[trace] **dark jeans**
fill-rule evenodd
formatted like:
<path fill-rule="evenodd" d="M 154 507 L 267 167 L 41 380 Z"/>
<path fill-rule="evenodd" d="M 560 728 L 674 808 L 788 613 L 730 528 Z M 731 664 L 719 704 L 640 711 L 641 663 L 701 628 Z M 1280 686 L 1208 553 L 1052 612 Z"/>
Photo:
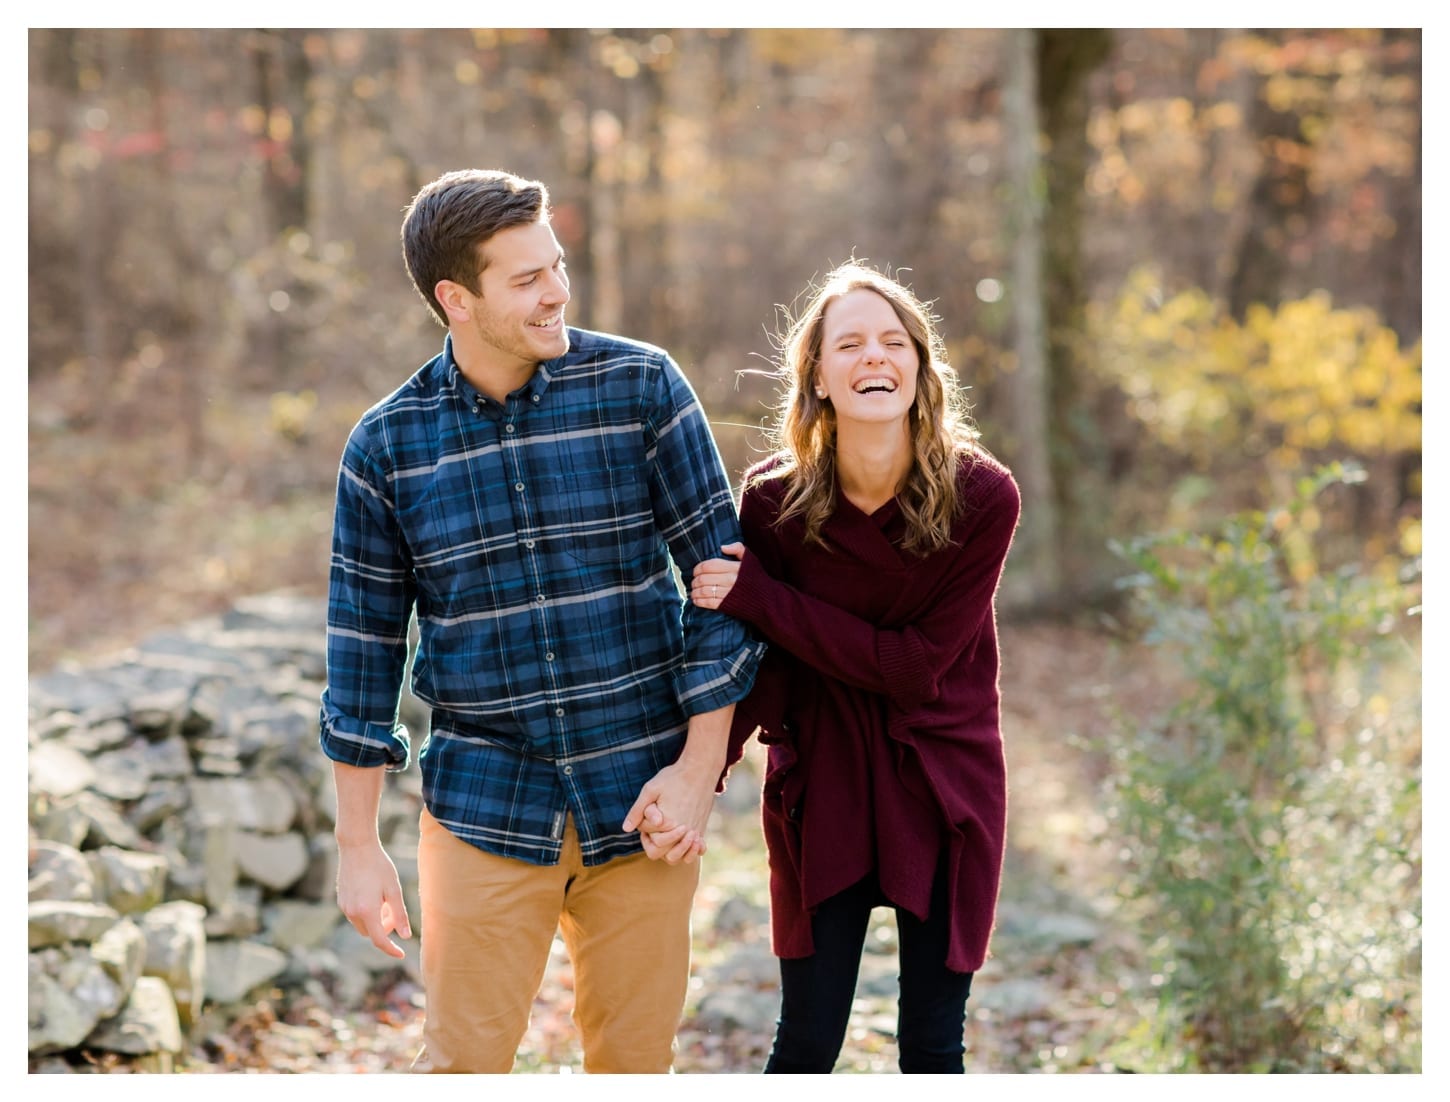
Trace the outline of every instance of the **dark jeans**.
<path fill-rule="evenodd" d="M 888 904 L 873 875 L 820 904 L 812 919 L 813 956 L 781 960 L 782 1006 L 773 1048 L 764 1073 L 830 1073 L 845 1039 L 871 909 Z M 944 874 L 938 870 L 928 921 L 922 922 L 896 907 L 899 947 L 898 1051 L 901 1073 L 963 1073 L 965 1007 L 973 974 L 952 972 L 945 965 L 948 938 Z"/>

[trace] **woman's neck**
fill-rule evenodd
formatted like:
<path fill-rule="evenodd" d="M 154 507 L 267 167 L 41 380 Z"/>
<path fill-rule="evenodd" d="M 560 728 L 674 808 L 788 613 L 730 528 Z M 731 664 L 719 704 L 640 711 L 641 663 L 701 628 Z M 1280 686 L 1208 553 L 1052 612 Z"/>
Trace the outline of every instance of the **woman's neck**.
<path fill-rule="evenodd" d="M 836 466 L 842 493 L 861 511 L 870 515 L 893 498 L 903 487 L 914 462 L 907 422 L 890 424 L 863 424 L 851 422 L 837 425 Z"/>

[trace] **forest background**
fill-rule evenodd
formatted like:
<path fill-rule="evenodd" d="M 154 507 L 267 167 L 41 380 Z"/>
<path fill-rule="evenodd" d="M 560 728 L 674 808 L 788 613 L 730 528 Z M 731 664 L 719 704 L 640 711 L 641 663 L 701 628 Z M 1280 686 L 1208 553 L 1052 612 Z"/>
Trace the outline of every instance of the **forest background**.
<path fill-rule="evenodd" d="M 772 335 L 805 283 L 852 256 L 898 270 L 934 308 L 987 444 L 1017 472 L 1025 514 L 999 602 L 1004 624 L 1057 629 L 1056 647 L 1110 649 L 1166 664 L 1151 701 L 1123 699 L 1111 723 L 1072 733 L 1102 819 L 1113 905 L 1142 917 L 1141 961 L 1162 1004 L 1132 1040 L 1146 1067 L 1414 1070 L 1419 1069 L 1422 49 L 1418 29 L 1241 30 L 687 29 L 437 30 L 38 29 L 29 31 L 28 626 L 30 672 L 115 651 L 148 629 L 225 609 L 239 595 L 285 588 L 325 593 L 333 484 L 344 438 L 361 413 L 440 349 L 442 333 L 407 281 L 397 239 L 402 210 L 421 185 L 453 167 L 501 167 L 548 182 L 574 282 L 570 324 L 624 333 L 669 348 L 697 389 L 733 478 L 767 448 Z M 1288 904 L 1308 891 L 1320 902 L 1312 921 Z"/>

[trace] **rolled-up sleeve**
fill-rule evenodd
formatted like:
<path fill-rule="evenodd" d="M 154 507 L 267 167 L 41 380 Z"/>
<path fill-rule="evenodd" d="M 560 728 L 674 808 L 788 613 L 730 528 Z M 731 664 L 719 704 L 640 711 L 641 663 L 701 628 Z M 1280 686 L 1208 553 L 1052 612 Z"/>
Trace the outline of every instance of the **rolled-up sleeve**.
<path fill-rule="evenodd" d="M 665 538 L 674 561 L 687 583 L 699 562 L 722 556 L 721 546 L 742 539 L 738 518 L 723 464 L 698 399 L 682 372 L 668 355 L 663 355 L 647 390 L 644 418 L 647 433 L 651 493 L 656 525 Z M 751 689 L 765 647 L 744 624 L 717 611 L 701 609 L 682 596 L 681 611 L 685 658 L 675 676 L 676 697 L 687 716 L 712 711 L 741 700 Z"/>
<path fill-rule="evenodd" d="M 358 767 L 384 766 L 394 771 L 407 767 L 410 736 L 397 717 L 408 650 L 408 626 L 416 595 L 410 558 L 398 524 L 385 476 L 369 452 L 366 421 L 353 430 L 344 451 L 338 477 L 330 571 L 327 623 L 327 684 L 322 696 L 320 735 L 322 749 L 329 759 Z"/>

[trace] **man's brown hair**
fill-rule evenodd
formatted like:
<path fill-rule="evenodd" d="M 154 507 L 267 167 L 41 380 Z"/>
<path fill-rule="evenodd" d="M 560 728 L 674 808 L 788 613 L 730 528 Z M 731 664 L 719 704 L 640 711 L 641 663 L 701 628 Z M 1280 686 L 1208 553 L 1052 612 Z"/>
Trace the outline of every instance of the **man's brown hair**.
<path fill-rule="evenodd" d="M 480 246 L 500 231 L 549 219 L 549 197 L 546 185 L 499 170 L 468 169 L 449 172 L 423 187 L 407 207 L 401 233 L 406 268 L 418 292 L 446 329 L 448 319 L 434 292 L 437 283 L 444 279 L 458 283 L 476 295 L 481 293 L 480 276 L 487 264 Z"/>

